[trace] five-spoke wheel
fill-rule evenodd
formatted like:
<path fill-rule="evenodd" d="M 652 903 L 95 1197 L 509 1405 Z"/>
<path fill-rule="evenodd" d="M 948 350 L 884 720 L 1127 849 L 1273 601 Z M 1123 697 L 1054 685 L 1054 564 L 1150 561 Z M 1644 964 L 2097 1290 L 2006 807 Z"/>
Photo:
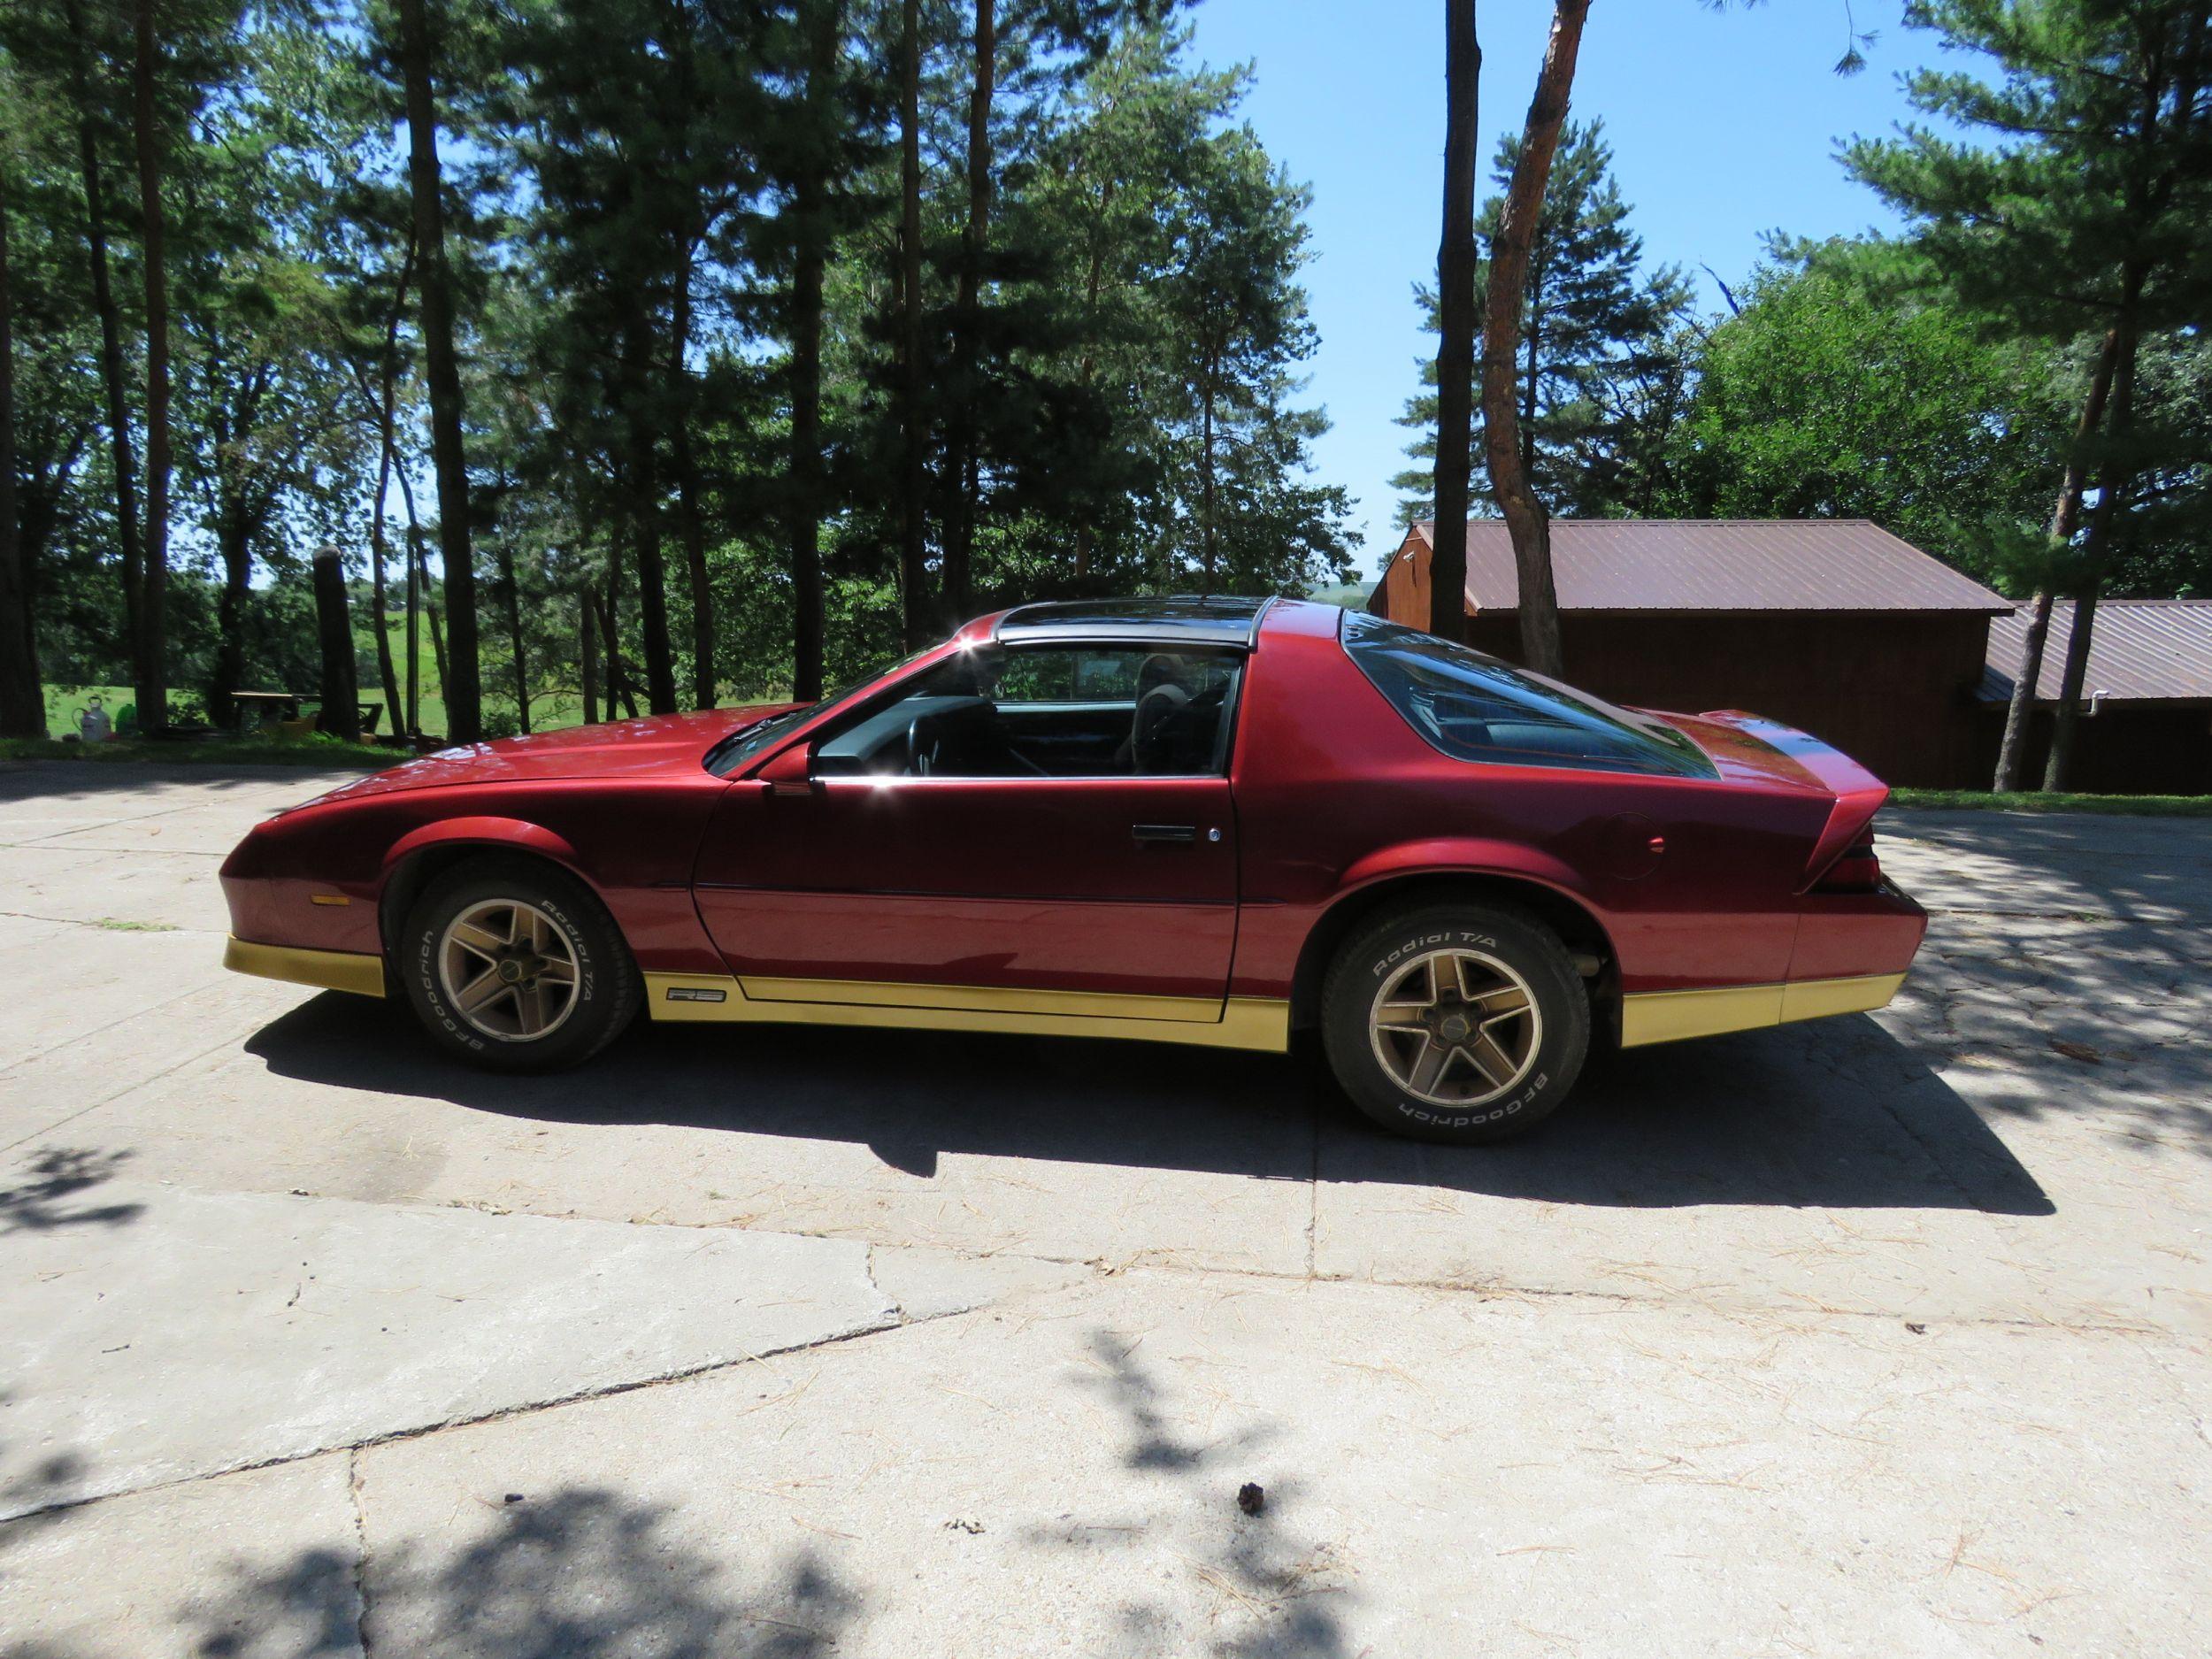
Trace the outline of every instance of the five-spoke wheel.
<path fill-rule="evenodd" d="M 481 1064 L 506 1070 L 547 1070 L 573 1064 L 598 1050 L 629 1022 L 642 1000 L 640 976 L 617 926 L 597 897 L 580 881 L 549 864 L 509 855 L 488 854 L 458 864 L 433 881 L 411 909 L 393 956 L 397 978 L 423 1022 L 436 1039 Z"/>
<path fill-rule="evenodd" d="M 1463 1143 L 1501 1139 L 1530 1126 L 1554 1110 L 1570 1090 L 1582 1065 L 1592 1028 L 1589 997 L 1563 942 L 1538 918 L 1509 906 L 1441 903 L 1386 910 L 1340 945 L 1325 983 L 1322 1010 L 1324 1043 L 1338 1079 L 1356 1107 L 1386 1128 L 1427 1139 Z"/>
<path fill-rule="evenodd" d="M 543 1039 L 559 1027 L 574 1009 L 578 987 L 577 949 L 566 932 L 543 910 L 516 899 L 491 899 L 473 904 L 446 924 L 441 942 L 439 970 L 442 987 L 453 1008 L 477 1031 L 503 1042 Z"/>
<path fill-rule="evenodd" d="M 1544 1025 L 1532 992 L 1518 972 L 1494 956 L 1471 949 L 1438 949 L 1417 956 L 1387 977 L 1372 1003 L 1369 1024 L 1374 1056 L 1401 1088 L 1431 1104 L 1456 1108 L 1479 1106 L 1513 1088 L 1529 1073 L 1540 1047 Z"/>

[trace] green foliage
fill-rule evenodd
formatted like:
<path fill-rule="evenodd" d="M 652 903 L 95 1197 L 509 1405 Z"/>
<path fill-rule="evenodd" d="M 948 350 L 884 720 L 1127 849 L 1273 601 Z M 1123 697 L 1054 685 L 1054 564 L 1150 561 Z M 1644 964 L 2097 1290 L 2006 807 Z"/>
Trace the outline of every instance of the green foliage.
<path fill-rule="evenodd" d="M 2024 565 L 2041 545 L 2032 528 L 2047 507 L 2074 372 L 2060 352 L 1990 341 L 1966 315 L 1881 282 L 1864 247 L 1834 247 L 1804 262 L 1768 266 L 1748 285 L 1740 313 L 1713 326 L 1699 354 L 1696 384 L 1668 442 L 1663 510 L 1672 517 L 1869 518 L 1984 580 L 2018 589 Z"/>
<path fill-rule="evenodd" d="M 1564 127 L 1531 249 L 1518 350 L 1524 458 L 1537 495 L 1554 514 L 1582 516 L 1650 512 L 1655 504 L 1662 449 L 1684 394 L 1690 288 L 1681 273 L 1670 265 L 1645 273 L 1641 241 L 1627 222 L 1632 211 L 1611 173 L 1612 152 L 1596 119 Z M 1421 364 L 1423 391 L 1409 401 L 1400 423 L 1421 434 L 1407 452 L 1427 465 L 1394 476 L 1392 485 L 1409 493 L 1399 503 L 1402 524 L 1430 517 L 1437 412 L 1433 355 Z M 1492 176 L 1503 192 L 1524 141 L 1513 133 L 1501 140 Z M 1486 201 L 1477 221 L 1477 238 L 1485 248 L 1494 241 L 1503 207 L 1502 193 Z M 1470 445 L 1474 475 L 1485 474 L 1484 440 L 1479 408 Z M 1438 296 L 1427 287 L 1417 291 L 1430 333 L 1439 330 Z M 1477 273 L 1478 293 L 1488 281 L 1486 260 Z"/>
<path fill-rule="evenodd" d="M 485 703 L 503 724 L 579 714 L 585 607 L 611 608 L 623 708 L 658 673 L 734 698 L 783 694 L 793 680 L 793 526 L 810 514 L 825 572 L 829 676 L 858 674 L 899 655 L 896 354 L 898 5 L 874 0 L 432 3 L 429 9 L 458 317 Z M 926 581 L 961 503 L 972 517 L 976 607 L 1035 595 L 1187 586 L 1294 589 L 1343 567 L 1344 496 L 1306 478 L 1321 415 L 1299 404 L 1300 367 L 1315 346 L 1299 285 L 1306 201 L 1236 119 L 1243 76 L 1201 70 L 1155 0 L 1006 1 L 998 9 L 988 220 L 972 309 L 961 308 L 973 12 L 964 4 L 924 6 L 922 113 Z M 443 604 L 427 448 L 416 257 L 387 0 L 339 0 L 316 8 L 164 0 L 159 74 L 171 242 L 178 478 L 167 625 L 172 682 L 219 718 L 230 688 L 311 688 L 318 679 L 307 556 L 327 541 L 365 578 L 352 599 L 363 698 L 402 701 L 411 662 L 425 726 L 440 726 Z M 0 14 L 0 74 L 6 76 L 22 518 L 45 677 L 85 684 L 127 680 L 117 486 L 99 366 L 79 115 L 103 175 L 129 444 L 143 456 L 128 13 L 87 0 L 26 0 Z M 795 483 L 791 421 L 800 249 L 822 248 L 820 480 Z M 422 571 L 417 626 L 404 623 L 410 559 Z"/>

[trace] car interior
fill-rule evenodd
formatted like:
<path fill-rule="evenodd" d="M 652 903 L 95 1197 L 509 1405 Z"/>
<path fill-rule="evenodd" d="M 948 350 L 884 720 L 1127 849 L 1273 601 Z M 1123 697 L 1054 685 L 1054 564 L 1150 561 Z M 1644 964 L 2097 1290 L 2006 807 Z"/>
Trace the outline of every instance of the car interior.
<path fill-rule="evenodd" d="M 1068 777 L 1216 775 L 1225 771 L 1231 723 L 1242 657 L 1234 651 L 1107 647 L 1044 646 L 1013 649 L 986 648 L 961 653 L 925 675 L 903 695 L 859 716 L 817 745 L 810 769 L 818 776 Z"/>

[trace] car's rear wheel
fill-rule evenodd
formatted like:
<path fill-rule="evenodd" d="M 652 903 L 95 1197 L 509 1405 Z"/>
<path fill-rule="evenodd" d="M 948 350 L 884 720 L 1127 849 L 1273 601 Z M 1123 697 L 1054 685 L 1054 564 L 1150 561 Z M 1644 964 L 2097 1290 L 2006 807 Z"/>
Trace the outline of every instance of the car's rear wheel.
<path fill-rule="evenodd" d="M 1445 904 L 1390 911 L 1347 941 L 1333 963 L 1324 990 L 1323 1030 L 1332 1068 L 1353 1103 L 1371 1119 L 1398 1133 L 1431 1141 L 1464 1144 L 1497 1141 L 1521 1133 L 1549 1115 L 1566 1097 L 1581 1069 L 1592 1036 L 1590 1003 L 1571 956 L 1558 938 L 1532 915 L 1509 907 Z"/>
<path fill-rule="evenodd" d="M 639 975 L 614 920 L 595 895 L 572 876 L 532 860 L 493 856 L 467 861 L 433 882 L 410 912 L 396 951 L 398 976 L 418 1016 L 438 1042 L 479 1064 L 502 1071 L 545 1071 L 576 1064 L 598 1051 L 629 1023 L 642 999 Z"/>

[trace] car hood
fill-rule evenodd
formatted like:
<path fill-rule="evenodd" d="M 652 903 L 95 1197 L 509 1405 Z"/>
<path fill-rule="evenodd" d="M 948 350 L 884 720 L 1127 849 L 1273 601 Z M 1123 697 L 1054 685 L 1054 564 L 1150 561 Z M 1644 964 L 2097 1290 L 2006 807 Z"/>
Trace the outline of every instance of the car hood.
<path fill-rule="evenodd" d="M 318 805 L 399 791 L 469 785 L 697 774 L 708 750 L 728 733 L 797 704 L 772 703 L 590 725 L 454 747 L 429 754 L 347 784 L 308 803 Z"/>

